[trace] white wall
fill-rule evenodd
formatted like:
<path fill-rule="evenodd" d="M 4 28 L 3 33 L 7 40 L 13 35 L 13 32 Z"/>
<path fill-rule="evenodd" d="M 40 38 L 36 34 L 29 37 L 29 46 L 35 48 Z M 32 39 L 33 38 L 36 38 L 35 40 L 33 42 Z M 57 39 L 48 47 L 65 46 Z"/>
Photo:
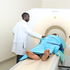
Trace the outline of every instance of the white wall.
<path fill-rule="evenodd" d="M 70 8 L 70 0 L 42 0 L 42 7 L 45 8 Z"/>

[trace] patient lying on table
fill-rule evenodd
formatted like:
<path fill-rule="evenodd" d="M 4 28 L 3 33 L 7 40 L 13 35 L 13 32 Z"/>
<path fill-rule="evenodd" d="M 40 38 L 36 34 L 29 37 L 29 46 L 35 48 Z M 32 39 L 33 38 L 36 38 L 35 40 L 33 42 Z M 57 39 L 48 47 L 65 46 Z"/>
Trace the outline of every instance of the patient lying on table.
<path fill-rule="evenodd" d="M 63 39 L 57 35 L 55 34 L 51 35 L 49 35 L 41 39 L 39 44 L 37 45 L 29 51 L 26 51 L 26 54 L 19 60 L 23 60 L 29 57 L 30 58 L 35 60 L 39 60 L 40 59 L 44 61 L 47 59 L 49 59 L 47 58 L 51 55 L 49 54 L 56 54 L 58 57 L 59 55 L 62 62 L 64 61 L 64 53 L 65 43 Z"/>

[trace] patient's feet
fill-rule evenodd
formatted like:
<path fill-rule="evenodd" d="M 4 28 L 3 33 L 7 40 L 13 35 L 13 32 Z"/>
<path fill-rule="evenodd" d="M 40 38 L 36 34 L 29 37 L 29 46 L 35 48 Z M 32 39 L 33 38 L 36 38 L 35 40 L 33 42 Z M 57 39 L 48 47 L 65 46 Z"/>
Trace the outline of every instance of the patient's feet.
<path fill-rule="evenodd" d="M 41 58 L 42 61 L 44 61 L 49 57 L 50 53 L 50 51 L 49 50 L 45 50 L 43 56 Z"/>
<path fill-rule="evenodd" d="M 39 60 L 40 58 L 40 57 L 32 52 L 28 51 L 26 51 L 26 53 L 29 57 L 30 58 L 35 60 Z"/>

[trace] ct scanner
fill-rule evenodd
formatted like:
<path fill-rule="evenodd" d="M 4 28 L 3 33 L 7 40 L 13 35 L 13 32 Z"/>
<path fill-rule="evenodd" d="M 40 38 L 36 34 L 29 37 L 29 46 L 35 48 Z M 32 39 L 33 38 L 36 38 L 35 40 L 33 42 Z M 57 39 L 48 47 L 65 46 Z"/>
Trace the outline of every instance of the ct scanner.
<path fill-rule="evenodd" d="M 54 33 L 56 33 L 63 38 L 66 42 L 66 44 L 69 44 L 70 40 L 69 41 L 70 34 L 69 36 L 70 32 L 70 26 L 69 28 L 70 24 L 70 19 L 69 21 L 70 17 L 70 13 L 69 15 L 70 10 L 66 9 L 50 9 L 42 8 L 44 9 L 40 8 L 35 8 L 37 9 L 32 9 L 28 11 L 27 11 L 30 15 L 30 25 L 29 25 L 34 31 L 43 35 L 48 35 Z M 37 61 L 33 60 L 27 59 L 23 61 L 21 61 L 11 68 L 10 70 L 58 70 L 59 57 L 55 55 L 52 55 L 47 61 L 35 60 Z M 27 50 L 30 49 L 36 45 L 39 41 L 39 40 L 35 38 L 29 37 L 26 45 L 28 47 L 26 48 Z"/>

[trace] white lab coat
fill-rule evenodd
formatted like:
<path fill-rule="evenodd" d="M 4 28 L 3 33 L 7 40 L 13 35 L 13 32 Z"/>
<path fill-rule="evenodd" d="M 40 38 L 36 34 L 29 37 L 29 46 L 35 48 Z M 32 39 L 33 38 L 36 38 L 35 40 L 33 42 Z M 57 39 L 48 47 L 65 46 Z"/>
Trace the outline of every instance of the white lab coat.
<path fill-rule="evenodd" d="M 13 45 L 12 52 L 16 53 L 18 55 L 24 55 L 25 53 L 25 47 L 26 49 L 25 44 L 27 36 L 28 35 L 35 36 L 33 37 L 41 38 L 43 36 L 39 34 L 34 32 L 29 28 L 27 24 L 29 23 L 27 21 L 26 23 L 23 19 L 22 21 L 17 23 L 13 29 L 14 38 L 13 41 Z"/>

